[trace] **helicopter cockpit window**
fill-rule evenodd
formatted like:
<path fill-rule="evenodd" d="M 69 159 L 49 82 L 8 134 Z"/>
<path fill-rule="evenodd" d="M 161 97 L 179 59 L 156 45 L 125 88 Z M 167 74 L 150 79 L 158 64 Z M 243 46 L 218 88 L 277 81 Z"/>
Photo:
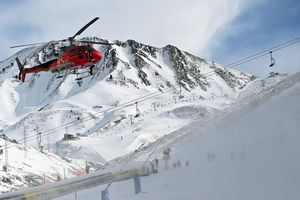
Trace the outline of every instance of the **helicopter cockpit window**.
<path fill-rule="evenodd" d="M 82 48 L 78 48 L 77 50 L 78 54 L 82 54 L 83 52 Z"/>
<path fill-rule="evenodd" d="M 76 54 L 75 50 L 70 50 L 70 55 L 71 57 L 76 55 Z"/>
<path fill-rule="evenodd" d="M 86 51 L 91 52 L 95 51 L 92 47 L 86 46 L 85 49 Z"/>
<path fill-rule="evenodd" d="M 79 59 L 83 59 L 84 58 L 83 53 L 83 49 L 82 48 L 78 48 L 77 50 Z"/>

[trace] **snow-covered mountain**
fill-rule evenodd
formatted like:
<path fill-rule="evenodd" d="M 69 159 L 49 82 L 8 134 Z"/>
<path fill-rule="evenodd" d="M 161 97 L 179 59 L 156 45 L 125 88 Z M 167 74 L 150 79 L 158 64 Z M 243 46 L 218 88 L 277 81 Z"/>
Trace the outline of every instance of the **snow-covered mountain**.
<path fill-rule="evenodd" d="M 24 146 L 19 144 L 15 140 L 11 140 L 5 136 L 1 135 L 0 138 L 0 144 L 1 148 L 0 161 L 1 166 L 0 175 L 1 179 L 0 190 L 2 192 L 6 192 L 18 189 L 25 188 L 47 183 L 54 182 L 60 179 L 75 177 L 81 174 L 85 174 L 85 167 L 86 165 L 84 161 L 75 160 L 66 158 L 60 157 L 53 153 L 46 151 L 40 151 L 36 149 L 31 147 L 27 147 L 25 152 Z M 7 147 L 7 154 L 4 149 L 4 148 L 5 144 Z M 6 162 L 6 154 L 8 159 Z"/>
<path fill-rule="evenodd" d="M 123 169 L 121 173 L 126 174 L 127 169 L 150 165 L 149 161 L 158 159 L 158 173 L 141 178 L 142 193 L 134 195 L 133 180 L 115 182 L 111 185 L 104 184 L 88 189 L 88 181 L 83 181 L 81 190 L 76 192 L 77 199 L 99 199 L 99 192 L 108 188 L 109 197 L 115 199 L 181 199 L 186 196 L 192 199 L 204 198 L 209 199 L 235 199 L 239 198 L 248 199 L 265 199 L 271 197 L 291 199 L 296 199 L 300 196 L 297 188 L 299 169 L 299 163 L 296 159 L 299 147 L 299 122 L 299 92 L 300 73 L 288 76 L 284 75 L 271 76 L 265 79 L 257 79 L 246 86 L 241 92 L 236 102 L 226 109 L 212 113 L 212 117 L 200 117 L 198 113 L 191 113 L 189 109 L 182 108 L 180 114 L 184 116 L 193 115 L 196 120 L 192 123 L 164 137 L 158 139 L 146 147 L 142 148 L 131 154 L 107 163 L 104 170 L 100 170 L 91 176 L 83 176 L 82 180 L 92 179 L 100 175 L 112 171 Z M 52 195 L 66 195 L 56 198 L 61 200 L 74 199 L 74 190 L 72 191 L 72 184 L 78 183 L 78 179 L 69 180 L 64 189 L 68 188 L 71 193 L 67 195 L 63 192 L 59 193 L 51 188 L 59 188 L 59 184 L 53 184 L 43 187 L 20 191 L 16 194 L 43 194 L 43 190 L 49 192 L 43 197 L 46 198 Z M 168 161 L 169 166 L 166 171 L 163 159 L 163 153 L 166 148 L 171 149 L 171 157 Z"/>
<path fill-rule="evenodd" d="M 225 68 L 217 64 L 199 58 L 170 45 L 160 48 L 142 44 L 131 39 L 125 42 L 113 41 L 113 46 L 95 46 L 104 54 L 104 58 L 94 69 L 95 75 L 86 77 L 79 85 L 76 80 L 76 75 L 70 74 L 58 79 L 56 74 L 49 72 L 27 75 L 27 79 L 24 84 L 15 79 L 18 71 L 14 58 L 19 57 L 28 67 L 45 62 L 53 58 L 60 50 L 61 44 L 52 42 L 39 46 L 24 49 L 0 63 L 0 126 L 8 137 L 17 140 L 21 146 L 24 145 L 23 138 L 25 133 L 28 146 L 38 149 L 37 134 L 41 134 L 41 144 L 45 150 L 56 153 L 61 156 L 104 163 L 118 157 L 134 151 L 141 146 L 145 147 L 160 138 L 177 131 L 198 118 L 208 117 L 217 110 L 221 110 L 229 106 L 238 96 L 241 90 L 256 77 L 231 69 Z M 75 136 L 72 140 L 62 139 L 66 133 Z M 84 38 L 86 40 L 103 41 L 98 38 Z M 80 71 L 84 76 L 85 70 Z"/>
<path fill-rule="evenodd" d="M 176 200 L 187 198 L 195 200 L 202 199 L 216 200 L 221 199 L 227 200 L 238 199 L 248 200 L 253 199 L 261 200 L 270 199 L 286 199 L 290 200 L 299 199 L 300 193 L 298 188 L 300 177 L 300 163 L 298 158 L 300 143 L 299 131 L 300 127 L 299 121 L 300 115 L 300 72 L 287 76 L 280 75 L 264 79 L 258 79 L 247 85 L 239 97 L 236 105 L 217 113 L 213 119 L 201 119 L 196 121 L 185 130 L 181 130 L 178 134 L 169 135 L 168 140 L 162 138 L 156 143 L 136 153 L 135 157 L 131 156 L 131 164 L 138 160 L 142 160 L 159 158 L 159 172 L 146 177 L 141 177 L 141 193 L 135 195 L 133 180 L 112 183 L 108 190 L 109 199 L 148 200 L 156 199 L 163 200 Z M 93 188 L 76 191 L 77 199 L 99 199 L 99 193 L 109 187 L 105 184 Z M 169 161 L 169 168 L 165 170 L 165 163 L 162 157 L 162 151 L 167 148 L 171 148 L 171 155 Z M 55 199 L 60 200 L 69 200 L 74 199 L 74 193 L 72 193 Z M 121 167 L 124 162 L 128 162 L 128 157 L 118 162 Z M 182 132 L 186 132 L 183 137 L 178 137 Z"/>
<path fill-rule="evenodd" d="M 27 81 L 22 84 L 12 77 L 19 73 L 14 60 L 16 56 L 27 63 L 28 67 L 51 59 L 58 50 L 58 44 L 51 42 L 41 46 L 24 49 L 8 59 L 0 63 L 1 102 L 0 109 L 0 123 L 3 128 L 8 128 L 9 136 L 17 139 L 21 137 L 20 133 L 21 124 L 31 136 L 33 127 L 37 127 L 42 131 L 68 123 L 76 119 L 80 120 L 87 117 L 93 118 L 70 128 L 66 131 L 73 134 L 78 133 L 92 134 L 100 131 L 114 121 L 128 119 L 129 111 L 109 112 L 104 113 L 100 116 L 95 114 L 102 111 L 151 93 L 171 89 L 167 92 L 177 93 L 181 90 L 204 100 L 216 97 L 223 97 L 230 100 L 235 97 L 237 91 L 245 86 L 249 81 L 254 80 L 253 76 L 233 70 L 224 68 L 199 58 L 170 45 L 162 48 L 157 48 L 139 43 L 131 39 L 125 42 L 114 41 L 115 45 L 108 47 L 99 46 L 105 57 L 96 67 L 94 76 L 86 78 L 80 86 L 76 85 L 75 75 L 68 75 L 61 79 L 56 79 L 57 74 L 53 74 L 49 72 L 29 75 Z M 61 138 L 66 129 L 51 135 L 55 141 Z M 139 110 L 143 113 L 152 106 L 141 104 Z M 179 96 L 172 94 L 167 94 L 162 100 Z M 109 79 L 112 74 L 113 80 Z M 99 38 L 89 38 L 95 40 Z"/>

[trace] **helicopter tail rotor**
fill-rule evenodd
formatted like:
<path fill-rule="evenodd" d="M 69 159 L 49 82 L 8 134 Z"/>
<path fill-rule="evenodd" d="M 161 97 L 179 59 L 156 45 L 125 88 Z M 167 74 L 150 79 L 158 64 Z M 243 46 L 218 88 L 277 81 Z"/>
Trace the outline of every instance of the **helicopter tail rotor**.
<path fill-rule="evenodd" d="M 15 59 L 19 69 L 19 76 L 18 77 L 20 81 L 21 79 L 21 77 L 23 73 L 24 69 L 25 62 L 23 65 L 17 56 Z"/>
<path fill-rule="evenodd" d="M 17 56 L 15 59 L 19 69 L 21 72 L 24 68 L 24 66 L 21 62 Z"/>

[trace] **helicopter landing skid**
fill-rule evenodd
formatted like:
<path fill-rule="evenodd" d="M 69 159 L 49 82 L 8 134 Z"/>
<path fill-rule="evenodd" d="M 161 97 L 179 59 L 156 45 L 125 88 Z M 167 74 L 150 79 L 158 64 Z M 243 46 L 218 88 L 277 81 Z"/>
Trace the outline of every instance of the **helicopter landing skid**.
<path fill-rule="evenodd" d="M 76 80 L 79 87 L 82 85 L 83 79 L 90 77 L 94 77 L 95 74 L 90 74 L 90 73 L 84 76 L 78 77 L 74 80 Z"/>
<path fill-rule="evenodd" d="M 85 76 L 79 77 L 75 79 L 76 81 L 81 80 L 85 78 L 93 76 L 95 74 L 89 75 L 91 74 Z"/>

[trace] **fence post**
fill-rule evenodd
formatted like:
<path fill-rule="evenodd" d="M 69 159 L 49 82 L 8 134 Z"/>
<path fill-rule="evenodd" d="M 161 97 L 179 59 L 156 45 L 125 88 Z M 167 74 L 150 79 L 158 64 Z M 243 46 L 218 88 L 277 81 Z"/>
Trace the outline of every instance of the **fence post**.
<path fill-rule="evenodd" d="M 135 193 L 136 194 L 140 193 L 141 191 L 141 184 L 139 175 L 135 175 L 134 178 Z"/>
<path fill-rule="evenodd" d="M 77 200 L 77 191 L 75 191 L 75 200 Z"/>
<path fill-rule="evenodd" d="M 107 189 L 101 192 L 101 200 L 109 200 L 109 194 Z"/>

